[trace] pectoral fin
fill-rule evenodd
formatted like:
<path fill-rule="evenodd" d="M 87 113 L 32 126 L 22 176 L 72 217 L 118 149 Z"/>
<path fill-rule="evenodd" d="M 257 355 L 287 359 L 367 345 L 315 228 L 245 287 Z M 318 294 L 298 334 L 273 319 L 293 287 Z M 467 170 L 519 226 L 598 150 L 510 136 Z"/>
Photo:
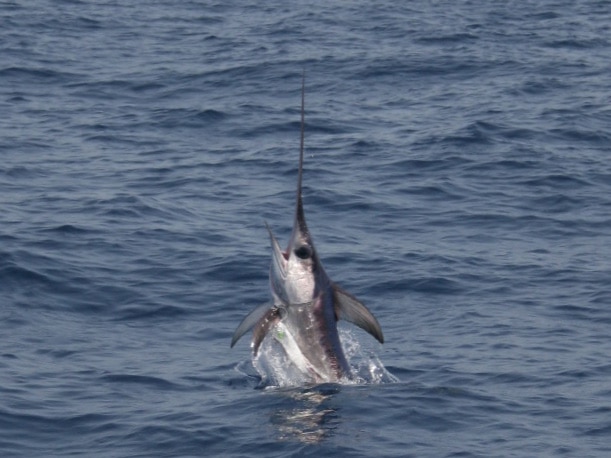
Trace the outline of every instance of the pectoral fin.
<path fill-rule="evenodd" d="M 257 307 L 248 314 L 242 321 L 236 329 L 233 335 L 230 347 L 233 347 L 238 340 L 256 324 L 260 320 L 265 316 L 268 311 L 272 309 L 273 305 L 269 303 L 265 303 Z"/>
<path fill-rule="evenodd" d="M 270 329 L 277 324 L 280 320 L 282 316 L 281 311 L 278 307 L 274 306 L 265 313 L 256 324 L 253 331 L 253 340 L 251 345 L 253 349 L 253 355 L 256 356 L 260 345 Z"/>
<path fill-rule="evenodd" d="M 377 339 L 380 343 L 384 342 L 383 334 L 380 326 L 377 320 L 369 310 L 355 297 L 338 286 L 333 284 L 334 302 L 335 312 L 338 319 L 343 319 L 352 323 L 363 329 Z"/>
<path fill-rule="evenodd" d="M 257 307 L 246 316 L 237 328 L 232 338 L 231 347 L 247 332 L 254 326 L 252 346 L 255 357 L 260 345 L 270 328 L 277 324 L 281 317 L 281 310 L 277 307 L 268 303 L 266 303 Z"/>

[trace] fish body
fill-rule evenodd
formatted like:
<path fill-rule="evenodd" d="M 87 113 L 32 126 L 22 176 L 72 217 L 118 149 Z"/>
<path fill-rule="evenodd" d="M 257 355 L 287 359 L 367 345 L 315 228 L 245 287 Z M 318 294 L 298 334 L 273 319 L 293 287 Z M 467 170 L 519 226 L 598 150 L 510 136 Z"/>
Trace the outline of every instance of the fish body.
<path fill-rule="evenodd" d="M 339 319 L 350 321 L 368 332 L 383 344 L 384 339 L 380 325 L 371 312 L 357 299 L 332 282 L 322 266 L 306 223 L 301 193 L 303 169 L 305 117 L 304 113 L 305 85 L 302 80 L 301 119 L 301 136 L 295 216 L 292 233 L 286 250 L 282 250 L 278 242 L 267 224 L 272 247 L 272 261 L 270 269 L 270 286 L 273 302 L 256 308 L 243 320 L 234 333 L 231 344 L 232 348 L 240 337 L 253 328 L 252 350 L 255 356 L 266 335 L 272 330 L 282 327 L 282 332 L 277 332 L 276 338 L 282 345 L 294 364 L 314 383 L 335 382 L 351 378 L 352 374 L 340 341 L 337 325 Z"/>

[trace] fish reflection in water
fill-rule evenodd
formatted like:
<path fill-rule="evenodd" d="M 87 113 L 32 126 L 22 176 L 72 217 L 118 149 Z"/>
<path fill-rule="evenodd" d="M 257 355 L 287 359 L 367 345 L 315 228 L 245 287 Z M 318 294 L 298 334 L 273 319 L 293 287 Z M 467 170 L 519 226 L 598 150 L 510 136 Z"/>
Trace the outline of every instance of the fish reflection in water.
<path fill-rule="evenodd" d="M 290 390 L 281 390 L 282 394 L 286 397 L 290 407 L 280 407 L 271 414 L 271 423 L 278 430 L 280 440 L 295 440 L 307 444 L 316 444 L 333 435 L 339 423 L 340 418 L 337 409 L 329 406 L 328 402 L 339 389 L 338 385 L 328 384 L 330 385 L 320 385 L 312 388 L 299 391 Z"/>

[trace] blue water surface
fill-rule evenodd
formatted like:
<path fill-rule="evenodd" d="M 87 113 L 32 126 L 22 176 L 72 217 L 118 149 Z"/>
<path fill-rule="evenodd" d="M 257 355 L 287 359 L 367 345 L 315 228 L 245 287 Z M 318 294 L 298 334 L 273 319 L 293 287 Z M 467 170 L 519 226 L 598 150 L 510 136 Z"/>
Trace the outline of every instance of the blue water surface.
<path fill-rule="evenodd" d="M 607 457 L 611 452 L 611 148 L 611 6 L 608 1 L 473 2 L 469 1 L 255 2 L 34 0 L 0 2 L 0 456 L 191 457 L 381 456 L 386 457 Z M 249 310 L 269 299 L 268 272 L 271 253 L 264 220 L 285 244 L 291 231 L 298 154 L 301 74 L 306 71 L 306 152 L 303 195 L 307 220 L 329 276 L 365 302 L 383 326 L 384 346 L 354 326 L 341 324 L 345 344 L 351 344 L 354 367 L 388 370 L 388 375 L 357 384 L 283 387 L 262 379 L 251 359 L 247 336 L 230 351 L 231 333 Z"/>

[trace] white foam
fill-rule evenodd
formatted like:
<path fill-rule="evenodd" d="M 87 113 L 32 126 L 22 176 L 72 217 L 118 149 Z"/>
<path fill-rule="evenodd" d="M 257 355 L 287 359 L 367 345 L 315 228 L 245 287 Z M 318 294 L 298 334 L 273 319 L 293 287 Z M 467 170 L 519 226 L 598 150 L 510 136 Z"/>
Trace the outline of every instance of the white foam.
<path fill-rule="evenodd" d="M 313 383 L 308 369 L 308 363 L 306 359 L 294 343 L 290 335 L 281 323 L 270 332 L 261 345 L 257 357 L 253 358 L 252 364 L 261 377 L 263 386 L 285 387 L 306 385 Z M 393 383 L 399 381 L 384 366 L 374 351 L 370 349 L 364 349 L 353 330 L 340 327 L 339 332 L 341 341 L 345 354 L 353 373 L 353 378 L 342 380 L 341 384 L 370 384 Z M 283 339 L 283 345 L 279 343 L 278 339 Z"/>

